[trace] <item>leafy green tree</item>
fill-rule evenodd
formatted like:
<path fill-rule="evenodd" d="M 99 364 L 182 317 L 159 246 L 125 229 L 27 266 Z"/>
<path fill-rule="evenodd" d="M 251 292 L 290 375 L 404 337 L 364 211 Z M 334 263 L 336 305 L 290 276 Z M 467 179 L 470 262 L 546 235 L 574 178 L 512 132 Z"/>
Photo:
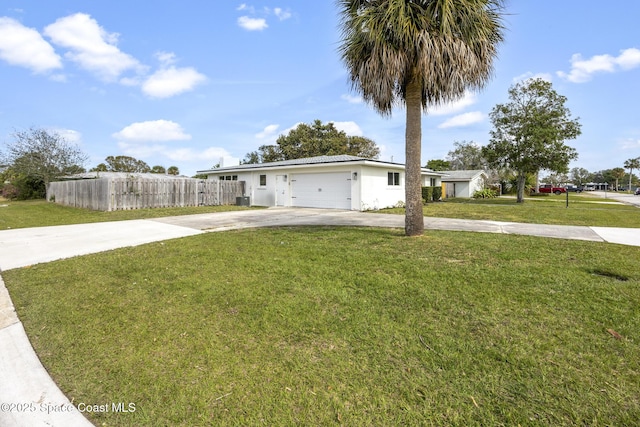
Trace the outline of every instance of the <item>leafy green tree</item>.
<path fill-rule="evenodd" d="M 108 170 L 108 168 L 106 164 L 105 163 L 101 163 L 96 166 L 90 169 L 89 172 L 107 172 Z"/>
<path fill-rule="evenodd" d="M 147 163 L 129 156 L 121 156 L 109 156 L 105 158 L 105 163 L 100 163 L 97 167 L 92 169 L 92 171 L 97 171 L 99 167 L 101 169 L 98 171 L 115 172 L 140 173 L 147 173 L 151 172 L 151 169 Z M 100 170 L 105 168 L 107 170 Z"/>
<path fill-rule="evenodd" d="M 551 184 L 554 186 L 560 186 L 568 182 L 569 180 L 568 175 L 565 173 L 559 173 L 555 172 L 557 173 L 552 173 L 547 176 L 544 180 L 545 183 Z"/>
<path fill-rule="evenodd" d="M 588 182 L 591 176 L 591 174 L 587 169 L 578 167 L 571 168 L 570 175 L 571 179 L 574 184 L 581 186 L 586 182 Z"/>
<path fill-rule="evenodd" d="M 494 128 L 491 132 L 490 143 L 482 149 L 482 153 L 492 167 L 509 167 L 517 172 L 518 179 L 517 202 L 523 204 L 525 183 L 527 174 L 537 175 L 539 171 L 544 170 L 561 173 L 567 172 L 569 162 L 577 157 L 576 150 L 564 144 L 565 140 L 575 138 L 581 134 L 581 127 L 577 119 L 572 119 L 570 111 L 565 105 L 567 99 L 553 90 L 551 83 L 541 79 L 530 79 L 512 86 L 509 90 L 510 102 L 496 105 L 490 114 Z"/>
<path fill-rule="evenodd" d="M 635 169 L 640 169 L 640 157 L 637 158 L 629 159 L 625 161 L 624 166 L 625 168 L 629 169 L 629 190 L 631 190 L 633 171 Z"/>
<path fill-rule="evenodd" d="M 456 141 L 454 144 L 454 150 L 448 152 L 447 159 L 451 166 L 451 170 L 484 170 L 488 169 L 487 161 L 484 158 L 482 154 L 482 149 L 480 145 L 472 141 L 464 141 L 460 142 Z"/>
<path fill-rule="evenodd" d="M 150 169 L 150 173 L 161 174 L 165 174 L 167 173 L 165 168 L 163 166 L 159 165 L 155 165 Z"/>
<path fill-rule="evenodd" d="M 426 167 L 427 168 L 434 171 L 443 171 L 450 170 L 450 162 L 445 160 L 439 159 L 432 159 L 427 162 Z"/>
<path fill-rule="evenodd" d="M 37 128 L 31 128 L 25 131 L 18 131 L 13 134 L 13 141 L 7 144 L 6 152 L 1 155 L 2 163 L 8 165 L 13 177 L 20 180 L 22 188 L 26 191 L 30 186 L 34 186 L 29 191 L 29 197 L 41 197 L 43 187 L 46 191 L 49 183 L 63 176 L 80 171 L 84 171 L 83 165 L 89 157 L 76 146 L 67 142 L 62 136 L 57 133 Z"/>
<path fill-rule="evenodd" d="M 383 116 L 390 116 L 395 106 L 402 104 L 406 106 L 405 165 L 405 234 L 409 236 L 422 235 L 424 230 L 421 181 L 422 112 L 428 107 L 459 99 L 469 88 L 478 89 L 484 86 L 491 75 L 498 45 L 503 39 L 502 0 L 428 0 L 418 1 L 396 0 L 339 0 L 343 41 L 339 51 L 348 70 L 353 88 Z"/>
<path fill-rule="evenodd" d="M 179 168 L 176 166 L 170 166 L 167 170 L 167 174 L 176 176 L 180 174 Z"/>
<path fill-rule="evenodd" d="M 247 154 L 243 160 L 243 164 L 262 163 L 318 156 L 344 155 L 351 155 L 374 159 L 378 158 L 380 152 L 375 142 L 367 138 L 359 136 L 350 136 L 335 127 L 333 123 L 323 124 L 320 120 L 316 120 L 311 124 L 300 124 L 286 135 L 279 135 L 275 145 L 262 145 L 258 150 Z"/>
<path fill-rule="evenodd" d="M 246 154 L 243 160 L 241 160 L 240 164 L 254 164 L 263 163 L 262 158 L 262 157 L 259 151 L 253 151 L 251 152 Z M 261 148 L 264 147 L 263 145 Z"/>

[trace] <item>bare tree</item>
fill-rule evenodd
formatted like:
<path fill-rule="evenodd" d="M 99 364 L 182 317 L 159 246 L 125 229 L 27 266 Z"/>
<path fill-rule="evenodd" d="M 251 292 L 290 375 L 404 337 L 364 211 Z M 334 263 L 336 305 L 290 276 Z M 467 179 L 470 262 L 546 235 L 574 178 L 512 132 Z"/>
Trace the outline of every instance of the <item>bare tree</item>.
<path fill-rule="evenodd" d="M 5 156 L 7 165 L 17 174 L 43 181 L 46 188 L 50 182 L 62 176 L 84 170 L 84 165 L 89 157 L 75 145 L 69 143 L 58 133 L 36 128 L 31 128 L 25 131 L 18 131 L 13 134 L 14 142 L 7 144 L 7 150 Z"/>

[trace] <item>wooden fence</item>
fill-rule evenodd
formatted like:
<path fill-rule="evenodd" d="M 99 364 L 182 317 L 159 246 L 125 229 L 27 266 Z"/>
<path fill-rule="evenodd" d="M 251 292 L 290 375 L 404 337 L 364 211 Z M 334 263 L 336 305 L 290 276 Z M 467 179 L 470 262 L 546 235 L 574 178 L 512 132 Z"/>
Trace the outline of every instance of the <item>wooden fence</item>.
<path fill-rule="evenodd" d="M 152 179 L 132 177 L 128 178 L 103 178 L 54 182 L 50 183 L 47 192 L 47 200 L 65 205 L 104 211 L 165 207 L 206 206 L 236 204 L 236 198 L 244 195 L 245 188 L 244 181 L 224 181 L 212 180 L 157 178 Z"/>

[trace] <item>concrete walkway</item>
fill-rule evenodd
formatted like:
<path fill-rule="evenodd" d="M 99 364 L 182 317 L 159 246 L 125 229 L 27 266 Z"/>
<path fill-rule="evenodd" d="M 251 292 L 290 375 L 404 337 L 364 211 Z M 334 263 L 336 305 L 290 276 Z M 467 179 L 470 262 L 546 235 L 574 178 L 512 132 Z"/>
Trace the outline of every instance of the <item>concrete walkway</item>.
<path fill-rule="evenodd" d="M 156 219 L 32 228 L 0 231 L 0 270 L 7 270 L 65 258 L 169 239 L 191 236 L 203 233 L 255 227 L 307 225 L 326 225 L 404 228 L 404 216 L 346 211 L 311 209 L 274 208 L 262 210 L 252 210 L 171 217 Z M 9 295 L 0 276 L 0 426 L 7 427 L 60 426 L 91 426 L 76 406 L 79 402 L 70 403 L 48 375 L 32 348 L 21 323 L 17 317 Z M 596 227 L 541 225 L 503 222 L 432 218 L 425 218 L 425 229 L 430 230 L 446 230 L 512 234 L 613 243 L 636 246 L 640 246 L 640 229 L 628 229 Z M 83 402 L 87 404 L 102 404 L 105 402 Z"/>

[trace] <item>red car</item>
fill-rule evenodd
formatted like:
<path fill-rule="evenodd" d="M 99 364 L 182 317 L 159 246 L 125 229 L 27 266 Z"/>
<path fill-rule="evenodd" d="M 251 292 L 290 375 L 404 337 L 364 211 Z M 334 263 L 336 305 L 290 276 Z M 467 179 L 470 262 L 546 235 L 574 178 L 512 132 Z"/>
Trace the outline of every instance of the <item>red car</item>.
<path fill-rule="evenodd" d="M 554 187 L 550 184 L 544 184 L 539 186 L 539 193 L 548 193 L 548 194 L 552 193 L 558 195 L 564 193 L 566 193 L 566 189 L 563 187 Z"/>

